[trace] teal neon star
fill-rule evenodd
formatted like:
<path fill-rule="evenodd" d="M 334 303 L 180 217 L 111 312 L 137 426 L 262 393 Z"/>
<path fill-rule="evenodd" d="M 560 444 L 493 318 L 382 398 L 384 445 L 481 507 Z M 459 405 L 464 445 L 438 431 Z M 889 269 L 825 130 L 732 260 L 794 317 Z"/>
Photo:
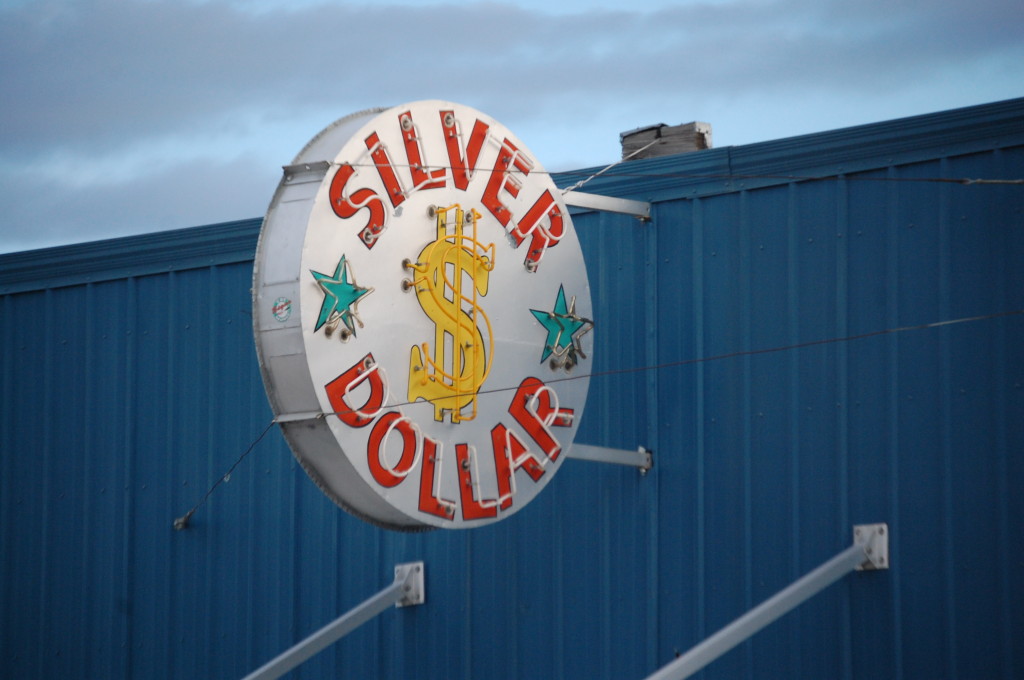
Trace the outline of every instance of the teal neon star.
<path fill-rule="evenodd" d="M 371 288 L 363 288 L 358 286 L 351 274 L 349 265 L 343 254 L 332 276 L 310 270 L 312 274 L 325 296 L 314 331 L 315 332 L 326 325 L 328 336 L 336 328 L 339 322 L 344 323 L 350 334 L 355 335 L 355 323 L 362 327 L 362 322 L 358 319 L 357 306 L 359 301 L 374 290 Z"/>
<path fill-rule="evenodd" d="M 529 310 L 548 333 L 540 362 L 542 363 L 554 354 L 559 363 L 568 367 L 575 364 L 577 354 L 585 358 L 579 339 L 594 326 L 592 321 L 575 315 L 575 298 L 573 298 L 571 305 L 567 304 L 563 286 L 559 287 L 553 311 Z"/>

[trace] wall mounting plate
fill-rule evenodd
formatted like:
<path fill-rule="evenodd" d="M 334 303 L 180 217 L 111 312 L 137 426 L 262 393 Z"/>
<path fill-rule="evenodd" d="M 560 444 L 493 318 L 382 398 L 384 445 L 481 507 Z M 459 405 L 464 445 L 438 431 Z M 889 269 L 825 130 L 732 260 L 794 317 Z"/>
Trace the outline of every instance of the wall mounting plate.
<path fill-rule="evenodd" d="M 395 570 L 395 580 L 404 582 L 402 598 L 396 603 L 396 607 L 402 607 L 423 604 L 425 600 L 424 563 L 421 561 L 396 565 Z"/>
<path fill-rule="evenodd" d="M 859 571 L 889 569 L 889 533 L 887 524 L 883 523 L 873 524 L 855 525 L 853 531 L 855 544 L 863 547 L 867 560 L 855 569 Z"/>

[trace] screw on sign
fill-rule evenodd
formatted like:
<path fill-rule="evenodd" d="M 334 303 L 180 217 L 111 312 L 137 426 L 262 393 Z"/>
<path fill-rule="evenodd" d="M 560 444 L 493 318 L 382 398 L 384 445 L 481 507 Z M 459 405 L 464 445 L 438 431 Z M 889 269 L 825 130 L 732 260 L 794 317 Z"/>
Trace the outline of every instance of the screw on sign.
<path fill-rule="evenodd" d="M 580 245 L 559 190 L 527 147 L 498 121 L 469 107 L 442 101 L 423 101 L 349 116 L 318 134 L 296 158 L 271 203 L 261 235 L 254 276 L 255 335 L 268 396 L 294 454 L 318 486 L 339 505 L 365 520 L 389 529 L 470 528 L 507 518 L 528 504 L 556 473 L 579 425 L 587 392 L 592 330 L 590 292 Z M 270 324 L 274 299 L 295 300 L 295 311 L 285 323 Z"/>

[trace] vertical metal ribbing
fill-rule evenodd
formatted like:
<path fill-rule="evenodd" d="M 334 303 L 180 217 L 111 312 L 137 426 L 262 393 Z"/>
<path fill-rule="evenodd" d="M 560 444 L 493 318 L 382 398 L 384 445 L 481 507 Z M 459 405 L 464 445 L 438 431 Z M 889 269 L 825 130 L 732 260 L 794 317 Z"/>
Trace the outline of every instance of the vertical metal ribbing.
<path fill-rule="evenodd" d="M 753 490 L 752 467 L 753 463 L 752 444 L 752 359 L 747 353 L 743 358 L 743 380 L 741 389 L 742 442 L 742 506 L 743 510 L 742 531 L 743 558 L 745 566 L 743 573 L 743 600 L 745 609 L 750 609 L 753 605 Z M 749 209 L 750 196 L 747 190 L 739 192 L 739 284 L 740 308 L 739 321 L 741 329 L 741 351 L 748 352 L 752 349 L 753 335 L 752 271 L 751 232 Z M 747 668 L 753 668 L 754 660 L 752 645 L 747 645 L 745 649 L 745 663 Z"/>
<path fill-rule="evenodd" d="M 696 535 L 695 564 L 696 583 L 692 585 L 696 592 L 695 631 L 700 638 L 706 635 L 705 621 L 706 609 L 705 593 L 706 589 L 705 569 L 706 565 L 705 508 L 705 403 L 704 399 L 705 365 L 702 361 L 695 366 L 694 398 L 696 407 L 694 416 L 696 451 L 696 477 L 695 482 L 696 508 L 695 531 Z M 702 199 L 696 197 L 692 204 L 693 215 L 692 254 L 692 293 L 694 321 L 694 357 L 705 357 L 704 328 L 704 271 L 703 260 L 704 238 L 704 216 Z"/>
<path fill-rule="evenodd" d="M 899 385 L 899 334 L 893 334 L 889 336 L 888 363 L 890 368 L 888 437 L 889 509 L 894 530 L 899 529 L 899 434 L 900 412 Z M 900 290 L 898 229 L 899 185 L 895 166 L 889 166 L 887 173 L 887 195 L 886 212 L 888 241 L 886 245 L 886 284 L 887 296 L 886 323 L 890 329 L 900 326 L 899 309 L 899 294 Z M 901 599 L 899 569 L 892 574 L 892 595 L 893 629 L 895 657 L 893 667 L 894 679 L 901 680 L 903 676 L 903 652 L 901 610 Z"/>
<path fill-rule="evenodd" d="M 997 403 L 1002 405 L 997 417 L 997 426 L 995 435 L 997 447 L 999 563 L 1000 592 L 1008 594 L 1012 592 L 1012 582 L 1019 576 L 1012 559 L 1011 546 L 1015 545 L 1010 499 L 1017 490 L 1010 487 L 1010 460 L 1011 452 L 1009 424 L 1015 421 L 1014 409 L 1011 405 L 1010 386 L 1004 379 L 997 383 Z M 1015 677 L 1024 670 L 1018 664 L 1015 668 L 1013 612 L 1013 597 L 1003 597 L 1000 611 L 1003 655 L 1002 661 L 1004 677 Z M 996 376 L 1006 376 L 1011 374 L 1012 359 L 1008 364 L 1008 357 L 1014 357 L 1016 344 L 1011 344 L 1011 321 L 1007 320 L 1001 326 L 1001 331 L 996 342 Z M 992 152 L 999 177 L 1010 177 L 1005 155 L 1000 148 Z M 1000 286 L 997 291 L 997 309 L 1008 309 L 1008 286 Z M 999 259 L 1000 268 L 998 280 L 1007 282 L 1006 259 Z M 1006 213 L 1005 219 L 1011 223 L 1014 217 Z M 1008 241 L 1004 241 L 998 245 L 1005 249 Z M 1016 383 L 1015 388 L 1020 390 L 1020 385 Z"/>
<path fill-rule="evenodd" d="M 848 349 L 845 343 L 839 343 L 836 352 L 836 406 L 837 460 L 836 467 L 840 526 L 845 527 L 850 525 L 849 404 L 850 400 L 849 379 L 849 360 Z M 836 208 L 835 301 L 836 308 L 834 337 L 845 337 L 849 335 L 849 191 L 846 175 L 837 176 L 836 195 Z M 853 680 L 853 661 L 850 600 L 844 597 L 840 604 L 843 616 L 840 624 L 841 656 L 841 667 L 844 680 Z"/>
<path fill-rule="evenodd" d="M 13 555 L 14 531 L 11 485 L 12 471 L 14 459 L 9 456 L 0 456 L 0 555 Z M 0 351 L 0 403 L 7 405 L 14 404 L 14 357 L 16 349 L 14 340 L 16 324 L 5 323 L 0 325 L 1 345 L 7 351 Z M 13 600 L 12 591 L 14 587 L 13 579 L 9 577 L 0 579 L 0 612 L 10 612 Z M 0 451 L 10 451 L 14 450 L 12 428 L 5 424 L 0 430 Z M 4 294 L 0 300 L 0 313 L 5 320 L 14 318 L 13 294 Z M 8 635 L 6 626 L 10 625 L 6 619 L 0 620 L 0 632 L 6 640 Z M 9 566 L 5 566 L 0 571 L 4 575 L 8 574 Z M 4 662 L 11 665 L 11 658 L 6 658 Z M 10 564 L 9 558 L 5 564 Z"/>
<path fill-rule="evenodd" d="M 133 602 L 135 583 L 135 538 L 134 531 L 135 509 L 134 501 L 135 497 L 135 452 L 137 445 L 138 415 L 136 405 L 138 400 L 137 371 L 138 362 L 136 333 L 138 329 L 138 285 L 136 277 L 129 277 L 126 282 L 126 329 L 124 360 L 124 473 L 123 484 L 124 488 L 122 526 L 122 563 L 123 567 L 121 599 L 131 614 L 124 628 L 123 647 L 125 651 L 124 656 L 123 677 L 134 677 L 134 654 L 135 640 L 133 634 L 135 627 L 132 618 L 134 614 Z"/>
<path fill-rule="evenodd" d="M 950 349 L 951 328 L 945 327 L 937 329 L 939 350 L 941 419 L 940 436 L 942 475 L 943 571 L 945 586 L 946 637 L 944 647 L 946 670 L 954 677 L 956 672 L 956 636 L 955 567 L 956 563 L 954 541 L 954 454 L 952 448 L 953 418 L 952 414 Z M 942 184 L 937 187 L 938 197 L 936 212 L 939 244 L 938 265 L 939 319 L 949 319 L 951 307 L 950 270 L 950 225 L 949 221 L 951 206 L 950 185 Z M 944 158 L 939 161 L 940 177 L 950 177 L 949 158 Z"/>
<path fill-rule="evenodd" d="M 647 472 L 646 488 L 648 503 L 646 514 L 648 532 L 647 579 L 649 591 L 655 597 L 649 597 L 646 620 L 647 628 L 647 663 L 654 667 L 658 658 L 658 645 L 659 599 L 656 595 L 659 591 L 659 538 L 661 531 L 659 512 L 660 495 L 658 486 L 659 470 L 655 468 Z M 645 315 L 647 334 L 645 341 L 645 365 L 652 366 L 661 363 L 658 344 L 659 284 L 659 235 L 654 222 L 645 222 L 642 227 L 646 233 L 646 257 L 647 261 L 645 287 L 647 292 Z M 658 438 L 660 417 L 658 371 L 646 371 L 645 376 L 648 398 L 644 446 L 655 451 L 661 450 Z"/>
<path fill-rule="evenodd" d="M 92 535 L 97 529 L 87 520 L 83 524 L 82 558 L 82 567 L 79 575 L 81 579 L 79 587 L 84 595 L 81 614 L 84 621 L 95 621 L 96 605 L 96 595 L 90 585 L 98 572 L 94 550 L 95 540 Z M 98 335 L 96 328 L 96 319 L 95 284 L 87 283 L 84 290 L 85 302 L 85 331 L 83 340 L 84 350 L 83 362 L 87 378 L 84 390 L 85 398 L 92 402 L 90 393 L 97 381 L 93 371 L 96 361 L 96 339 Z M 94 517 L 97 509 L 94 505 L 92 491 L 94 484 L 95 467 L 86 464 L 82 472 L 82 502 L 80 510 L 84 518 Z M 93 460 L 95 454 L 93 450 L 95 419 L 87 416 L 83 421 L 83 432 L 80 440 L 81 454 L 85 460 Z M 87 638 L 84 647 L 84 661 L 82 666 L 90 672 L 95 673 L 96 646 Z"/>
<path fill-rule="evenodd" d="M 40 499 L 47 499 L 40 504 L 41 516 L 40 526 L 41 530 L 35 540 L 39 541 L 39 574 L 47 574 L 50 570 L 51 556 L 49 531 L 51 527 L 51 499 L 53 495 L 51 484 L 54 440 L 52 427 L 41 427 L 38 453 L 40 461 L 41 480 Z M 56 410 L 54 368 L 54 356 L 56 349 L 53 345 L 56 341 L 56 322 L 54 308 L 54 288 L 47 288 L 44 292 L 43 324 L 46 350 L 43 357 L 41 376 L 43 387 L 43 413 L 51 413 Z M 41 577 L 39 581 L 38 614 L 34 614 L 41 625 L 43 638 L 54 640 L 51 620 L 47 615 L 51 608 L 50 579 Z M 40 673 L 48 666 L 48 658 L 54 651 L 51 645 L 40 645 L 36 667 Z"/>
<path fill-rule="evenodd" d="M 792 352 L 788 358 L 789 430 L 789 453 L 791 501 L 789 534 L 794 538 L 790 550 L 790 578 L 799 576 L 800 558 L 801 515 L 800 510 L 801 470 L 800 466 L 801 442 L 799 406 L 800 402 L 800 390 L 798 354 Z M 799 229 L 798 208 L 798 185 L 791 182 L 787 187 L 787 206 L 786 210 L 787 230 L 787 339 L 792 344 L 798 344 L 801 340 L 799 331 L 800 305 Z M 800 625 L 795 625 L 791 633 L 791 644 L 793 649 L 801 649 Z M 800 677 L 802 656 L 794 653 L 791 657 L 794 665 L 793 674 Z"/>

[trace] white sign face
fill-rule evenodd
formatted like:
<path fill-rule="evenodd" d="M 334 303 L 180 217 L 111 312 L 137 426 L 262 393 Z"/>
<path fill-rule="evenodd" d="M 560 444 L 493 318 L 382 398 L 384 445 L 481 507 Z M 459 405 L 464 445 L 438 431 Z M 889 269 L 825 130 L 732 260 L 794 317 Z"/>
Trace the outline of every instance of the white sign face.
<path fill-rule="evenodd" d="M 559 189 L 525 146 L 500 123 L 468 106 L 427 100 L 378 112 L 345 140 L 327 167 L 315 195 L 307 189 L 308 216 L 300 250 L 282 255 L 296 266 L 293 297 L 286 285 L 271 285 L 258 272 L 277 269 L 268 245 L 288 239 L 262 236 L 256 275 L 257 341 L 271 399 L 281 422 L 302 422 L 301 416 L 280 412 L 274 393 L 297 381 L 287 374 L 297 362 L 272 361 L 260 329 L 274 330 L 274 322 L 292 329 L 291 358 L 300 338 L 305 367 L 321 416 L 303 425 L 308 431 L 326 426 L 331 437 L 301 435 L 302 426 L 284 427 L 295 454 L 328 495 L 359 516 L 390 529 L 468 528 L 497 521 L 524 507 L 556 474 L 579 424 L 588 391 L 592 341 L 591 300 L 581 249 Z M 263 230 L 272 229 L 275 218 L 293 209 L 280 187 Z M 324 453 L 325 441 L 332 441 L 334 450 Z"/>

